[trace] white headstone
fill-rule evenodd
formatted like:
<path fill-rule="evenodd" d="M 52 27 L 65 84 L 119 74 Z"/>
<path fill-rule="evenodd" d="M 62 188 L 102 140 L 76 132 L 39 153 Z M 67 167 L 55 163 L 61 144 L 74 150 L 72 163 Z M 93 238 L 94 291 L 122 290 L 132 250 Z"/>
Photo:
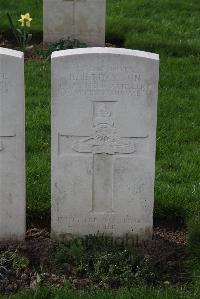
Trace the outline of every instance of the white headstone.
<path fill-rule="evenodd" d="M 125 49 L 103 48 L 89 48 L 54 52 L 52 56 L 52 236 L 59 238 L 70 235 L 84 235 L 100 233 L 121 237 L 126 235 L 137 236 L 141 239 L 149 238 L 152 234 L 153 218 L 155 160 L 157 105 L 157 94 L 159 71 L 159 55 L 150 53 Z"/>
<path fill-rule="evenodd" d="M 0 48 L 0 241 L 13 241 L 22 240 L 25 235 L 25 148 L 24 125 L 25 121 L 24 116 L 24 57 L 23 53 L 12 50 Z"/>
<path fill-rule="evenodd" d="M 105 46 L 105 24 L 106 4 L 106 0 L 44 0 L 44 6 L 43 13 L 44 17 L 43 26 L 44 42 L 55 42 L 60 39 L 75 38 L 82 42 L 86 43 L 89 46 Z"/>

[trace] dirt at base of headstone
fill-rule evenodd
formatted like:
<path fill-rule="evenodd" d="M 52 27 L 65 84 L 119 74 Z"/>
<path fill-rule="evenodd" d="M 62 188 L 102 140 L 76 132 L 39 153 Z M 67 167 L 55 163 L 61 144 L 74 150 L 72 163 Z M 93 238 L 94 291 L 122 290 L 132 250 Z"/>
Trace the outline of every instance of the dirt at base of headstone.
<path fill-rule="evenodd" d="M 81 278 L 77 275 L 76 270 L 73 265 L 67 264 L 65 266 L 68 270 L 66 274 L 57 271 L 52 264 L 51 258 L 56 249 L 58 244 L 54 241 L 50 239 L 50 233 L 43 229 L 33 228 L 27 231 L 26 240 L 19 244 L 0 244 L 0 256 L 6 252 L 14 252 L 17 250 L 20 256 L 24 257 L 29 261 L 29 265 L 23 269 L 9 271 L 9 276 L 0 279 L 0 294 L 6 294 L 15 293 L 24 289 L 33 289 L 42 286 L 48 286 L 61 287 L 66 284 L 66 278 L 70 282 L 70 286 L 75 289 L 82 289 L 88 286 L 89 282 L 87 278 Z M 186 250 L 186 231 L 172 231 L 162 228 L 156 227 L 154 230 L 154 235 L 153 240 L 149 242 L 145 242 L 145 245 L 138 245 L 141 255 L 147 255 L 153 257 L 158 263 L 159 267 L 163 267 L 163 272 L 174 278 L 170 281 L 164 281 L 164 284 L 170 284 L 176 286 L 186 285 L 189 281 L 187 274 L 184 269 L 184 264 L 187 257 Z"/>
<path fill-rule="evenodd" d="M 36 60 L 45 60 L 45 59 L 41 53 L 47 47 L 41 42 L 37 41 L 37 43 L 30 44 L 26 49 L 25 54 L 25 61 L 29 59 Z M 1 38 L 0 39 L 0 47 L 11 49 L 19 51 L 21 51 L 21 50 L 18 44 L 13 40 L 9 40 Z"/>
<path fill-rule="evenodd" d="M 40 40 L 35 40 L 37 41 L 33 41 L 27 48 L 25 52 L 25 60 L 31 59 L 34 60 L 45 60 L 48 58 L 45 58 L 43 54 L 46 49 L 47 51 L 48 46 L 49 45 L 45 44 Z M 19 45 L 17 44 L 15 40 L 7 39 L 0 35 L 0 47 L 7 48 L 15 50 L 20 51 Z M 108 47 L 114 47 L 120 46 L 115 44 L 108 42 L 107 42 L 105 46 Z M 123 45 L 119 45 L 121 46 Z"/>

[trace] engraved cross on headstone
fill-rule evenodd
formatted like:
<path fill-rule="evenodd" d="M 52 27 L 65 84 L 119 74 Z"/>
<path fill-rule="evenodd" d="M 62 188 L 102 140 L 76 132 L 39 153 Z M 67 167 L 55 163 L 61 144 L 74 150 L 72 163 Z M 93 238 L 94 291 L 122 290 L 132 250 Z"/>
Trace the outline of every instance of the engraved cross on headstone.
<path fill-rule="evenodd" d="M 75 18 L 76 4 L 76 0 L 62 0 L 65 2 L 72 2 L 73 4 L 73 23 L 71 24 L 75 25 Z"/>
<path fill-rule="evenodd" d="M 146 138 L 149 136 L 133 137 L 135 136 L 127 137 L 121 137 L 118 135 L 114 120 L 114 110 L 116 101 L 107 101 L 105 102 L 93 102 L 93 135 L 86 137 L 87 136 L 79 137 L 78 141 L 76 136 L 70 136 L 72 138 L 76 137 L 72 144 L 73 151 L 80 153 L 93 153 L 93 175 L 92 206 L 91 212 L 95 212 L 99 213 L 104 212 L 108 212 L 112 213 L 114 211 L 113 200 L 113 183 L 114 161 L 113 156 L 118 154 L 123 155 L 131 154 L 135 152 L 134 138 Z M 60 136 L 69 137 L 69 136 L 61 134 Z"/>
<path fill-rule="evenodd" d="M 65 2 L 72 2 L 73 4 L 73 16 L 72 20 L 73 18 L 72 25 L 75 26 L 76 20 L 76 6 L 78 1 L 84 1 L 82 0 L 62 0 Z"/>

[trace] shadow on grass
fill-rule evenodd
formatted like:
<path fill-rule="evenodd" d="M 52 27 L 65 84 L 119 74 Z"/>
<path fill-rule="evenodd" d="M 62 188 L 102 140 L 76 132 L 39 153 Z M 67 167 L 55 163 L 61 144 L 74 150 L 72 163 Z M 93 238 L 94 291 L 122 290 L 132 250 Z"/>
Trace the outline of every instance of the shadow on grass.
<path fill-rule="evenodd" d="M 125 42 L 125 47 L 150 52 L 154 52 L 172 57 L 177 57 L 195 56 L 199 56 L 200 54 L 200 50 L 199 45 L 195 44 L 191 44 L 184 42 L 166 41 L 162 41 L 150 39 L 146 38 L 145 40 L 139 39 L 132 37 L 133 38 L 128 38 Z"/>
<path fill-rule="evenodd" d="M 35 43 L 37 44 L 42 42 L 43 40 L 43 32 L 34 31 L 32 30 L 31 32 L 33 35 L 32 39 L 30 43 L 31 44 L 35 44 Z M 12 42 L 16 42 L 16 41 L 13 36 L 13 34 L 9 29 L 8 31 L 4 31 L 2 34 L 2 38 Z"/>
<path fill-rule="evenodd" d="M 51 228 L 51 211 L 50 209 L 46 211 L 37 211 L 27 210 L 26 214 L 27 220 L 27 229 L 29 229 L 33 227 L 42 228 L 46 228 L 49 232 Z"/>
<path fill-rule="evenodd" d="M 184 209 L 169 206 L 161 209 L 156 209 L 155 207 L 154 218 L 154 225 L 157 226 L 163 227 L 174 230 L 181 230 L 186 228 L 186 218 Z"/>

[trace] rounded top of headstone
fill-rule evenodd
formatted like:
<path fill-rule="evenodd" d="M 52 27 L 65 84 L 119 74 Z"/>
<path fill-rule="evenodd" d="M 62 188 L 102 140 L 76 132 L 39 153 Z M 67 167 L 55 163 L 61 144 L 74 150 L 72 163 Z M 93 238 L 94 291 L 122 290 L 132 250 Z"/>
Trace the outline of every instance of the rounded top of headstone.
<path fill-rule="evenodd" d="M 52 59 L 61 57 L 66 56 L 78 55 L 91 54 L 109 54 L 122 55 L 131 56 L 149 59 L 156 60 L 158 61 L 159 59 L 159 55 L 157 54 L 143 51 L 126 49 L 124 48 L 117 48 L 97 47 L 92 47 L 90 48 L 83 48 L 73 49 L 58 51 L 53 52 L 51 57 Z"/>
<path fill-rule="evenodd" d="M 4 55 L 18 58 L 22 58 L 24 57 L 24 53 L 19 51 L 14 50 L 0 47 L 0 55 Z"/>

